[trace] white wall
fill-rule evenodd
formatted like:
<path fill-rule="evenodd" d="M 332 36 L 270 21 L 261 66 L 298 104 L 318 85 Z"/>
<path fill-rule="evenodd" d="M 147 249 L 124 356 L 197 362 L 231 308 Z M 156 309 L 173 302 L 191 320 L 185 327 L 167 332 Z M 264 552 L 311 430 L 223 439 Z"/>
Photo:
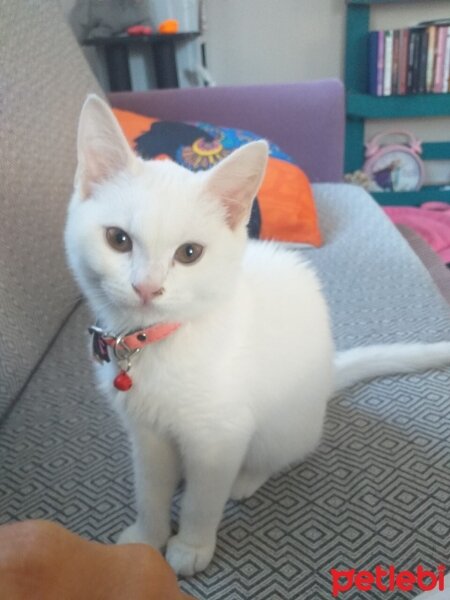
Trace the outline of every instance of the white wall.
<path fill-rule="evenodd" d="M 208 30 L 206 34 L 210 70 L 219 84 L 266 83 L 315 79 L 323 77 L 342 77 L 344 58 L 345 12 L 345 0 L 205 0 Z M 413 25 L 420 21 L 450 16 L 450 2 L 433 2 L 424 0 L 396 5 L 382 5 L 371 9 L 371 28 L 376 29 L 393 28 Z"/>
<path fill-rule="evenodd" d="M 344 19 L 343 0 L 206 0 L 206 6 L 208 63 L 213 76 L 219 84 L 232 84 L 288 82 L 325 77 L 341 77 L 342 63 Z"/>

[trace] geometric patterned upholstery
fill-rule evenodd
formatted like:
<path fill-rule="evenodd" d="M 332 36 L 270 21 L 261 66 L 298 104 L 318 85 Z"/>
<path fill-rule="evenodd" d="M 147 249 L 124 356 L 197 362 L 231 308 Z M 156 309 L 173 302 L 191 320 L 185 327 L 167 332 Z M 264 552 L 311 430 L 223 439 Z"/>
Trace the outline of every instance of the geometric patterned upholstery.
<path fill-rule="evenodd" d="M 1 2 L 0 35 L 0 187 L 0 240 L 0 417 L 14 399 L 73 306 L 78 293 L 66 266 L 62 240 L 63 225 L 73 182 L 76 158 L 76 124 L 83 100 L 89 91 L 101 92 L 71 32 L 64 21 L 56 0 L 26 1 Z"/>
<path fill-rule="evenodd" d="M 246 502 L 229 502 L 219 532 L 216 555 L 206 571 L 182 582 L 182 587 L 200 600 L 314 600 L 331 597 L 330 568 L 373 569 L 377 564 L 411 570 L 420 564 L 434 568 L 450 557 L 450 368 L 423 373 L 382 378 L 356 386 L 329 401 L 324 438 L 318 450 L 301 464 L 273 478 Z M 0 431 L 0 522 L 35 517 L 54 519 L 85 536 L 109 542 L 134 518 L 133 478 L 127 440 L 115 414 L 93 388 L 85 325 L 92 322 L 83 306 L 71 317 Z M 331 309 L 335 336 L 340 349 L 359 344 L 401 341 L 438 341 L 450 338 L 450 311 L 421 263 L 385 216 L 361 189 L 344 185 L 316 185 L 315 190 L 321 226 L 326 242 L 321 249 L 303 251 L 319 271 Z M 373 588 L 369 597 L 382 600 L 386 594 Z M 411 598 L 413 593 L 396 592 L 395 599 Z M 359 599 L 356 593 L 347 593 L 346 598 Z"/>

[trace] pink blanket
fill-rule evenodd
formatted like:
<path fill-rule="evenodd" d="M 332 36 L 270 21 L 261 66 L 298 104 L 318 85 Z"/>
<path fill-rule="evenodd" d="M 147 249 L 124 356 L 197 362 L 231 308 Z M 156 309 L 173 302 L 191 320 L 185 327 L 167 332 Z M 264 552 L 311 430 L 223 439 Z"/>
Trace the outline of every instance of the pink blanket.
<path fill-rule="evenodd" d="M 404 225 L 416 231 L 435 251 L 442 259 L 446 263 L 450 263 L 450 205 L 442 202 L 427 202 L 419 208 L 411 207 L 400 207 L 394 206 L 384 207 L 384 210 L 394 223 Z"/>

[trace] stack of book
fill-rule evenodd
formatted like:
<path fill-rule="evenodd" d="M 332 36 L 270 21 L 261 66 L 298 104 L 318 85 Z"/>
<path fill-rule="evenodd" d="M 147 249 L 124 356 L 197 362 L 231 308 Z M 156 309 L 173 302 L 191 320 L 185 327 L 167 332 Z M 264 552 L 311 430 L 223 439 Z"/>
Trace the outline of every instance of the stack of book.
<path fill-rule="evenodd" d="M 434 93 L 450 93 L 450 19 L 421 23 L 413 28 L 381 31 L 373 31 L 369 33 L 369 93 L 378 96 L 400 95 Z"/>

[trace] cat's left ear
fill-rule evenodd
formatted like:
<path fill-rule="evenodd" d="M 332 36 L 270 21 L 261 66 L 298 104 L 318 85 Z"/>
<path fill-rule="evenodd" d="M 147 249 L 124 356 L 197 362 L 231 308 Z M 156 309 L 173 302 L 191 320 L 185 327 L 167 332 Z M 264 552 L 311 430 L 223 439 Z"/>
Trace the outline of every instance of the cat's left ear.
<path fill-rule="evenodd" d="M 226 211 L 226 219 L 229 226 L 234 231 L 241 223 L 247 224 L 250 217 L 252 204 L 262 182 L 267 164 L 269 147 L 265 140 L 252 142 L 236 150 L 207 173 L 207 188 L 208 192 L 219 198 Z"/>
<path fill-rule="evenodd" d="M 108 180 L 117 174 L 130 168 L 136 159 L 116 119 L 109 106 L 96 95 L 90 94 L 82 107 L 78 129 L 77 149 L 78 153 L 78 165 L 75 180 L 75 184 L 83 200 L 91 195 L 93 186 Z"/>

